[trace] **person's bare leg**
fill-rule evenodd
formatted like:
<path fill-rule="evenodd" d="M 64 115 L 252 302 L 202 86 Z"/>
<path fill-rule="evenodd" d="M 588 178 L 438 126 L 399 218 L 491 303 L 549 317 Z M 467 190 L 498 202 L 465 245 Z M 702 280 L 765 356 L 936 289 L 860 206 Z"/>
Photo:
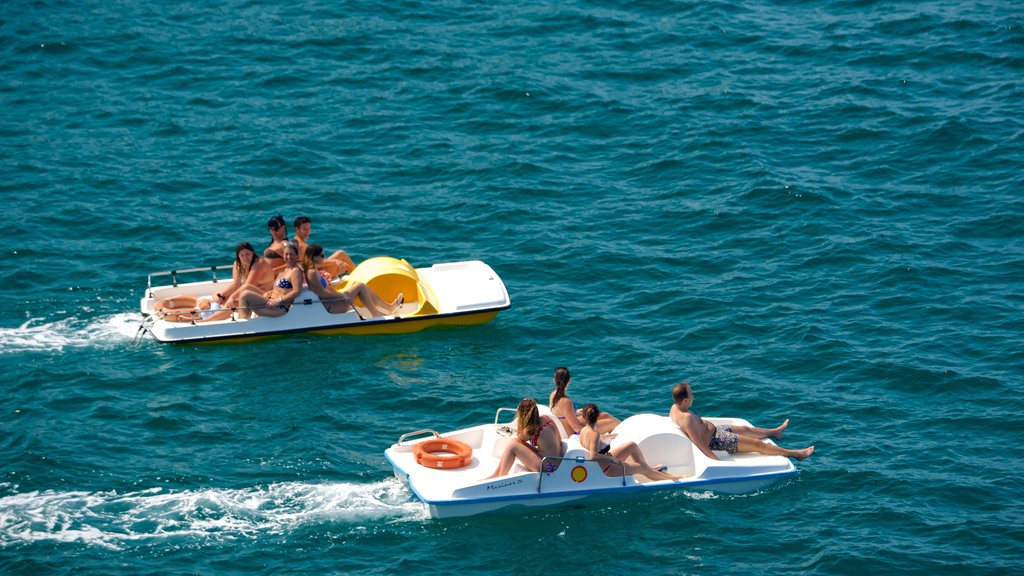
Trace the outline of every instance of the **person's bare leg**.
<path fill-rule="evenodd" d="M 763 442 L 743 436 L 739 436 L 738 441 L 738 451 L 742 453 L 747 453 L 752 452 L 770 455 L 779 455 L 802 460 L 812 455 L 814 451 L 814 446 L 810 446 L 806 448 L 799 450 L 786 449 L 773 444 Z"/>

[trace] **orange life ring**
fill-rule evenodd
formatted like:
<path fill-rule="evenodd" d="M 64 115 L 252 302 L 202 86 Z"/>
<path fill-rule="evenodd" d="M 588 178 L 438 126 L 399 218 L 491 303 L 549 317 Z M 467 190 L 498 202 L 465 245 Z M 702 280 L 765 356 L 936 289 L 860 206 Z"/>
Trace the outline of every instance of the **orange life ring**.
<path fill-rule="evenodd" d="M 468 466 L 472 459 L 472 449 L 469 445 L 457 440 L 437 437 L 415 444 L 413 451 L 417 463 L 425 467 L 443 469 L 455 469 Z"/>

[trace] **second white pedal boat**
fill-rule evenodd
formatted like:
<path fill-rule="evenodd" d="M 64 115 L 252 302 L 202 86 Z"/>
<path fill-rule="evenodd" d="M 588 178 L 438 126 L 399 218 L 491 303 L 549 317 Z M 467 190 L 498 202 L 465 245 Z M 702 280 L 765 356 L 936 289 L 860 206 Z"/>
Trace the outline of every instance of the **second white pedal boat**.
<path fill-rule="evenodd" d="M 495 422 L 442 434 L 426 429 L 404 435 L 384 453 L 398 478 L 407 483 L 416 497 L 424 503 L 432 517 L 461 517 L 517 506 L 535 507 L 556 505 L 578 500 L 616 495 L 625 496 L 655 491 L 708 490 L 729 493 L 754 492 L 782 479 L 796 475 L 798 471 L 789 459 L 781 456 L 715 453 L 721 460 L 713 460 L 702 454 L 667 416 L 640 414 L 629 417 L 616 428 L 612 446 L 632 440 L 639 446 L 648 462 L 666 465 L 668 474 L 687 477 L 676 481 L 651 481 L 641 476 L 606 476 L 597 462 L 590 460 L 576 436 L 566 437 L 562 429 L 564 453 L 558 468 L 552 473 L 529 472 L 517 461 L 509 475 L 491 480 L 482 480 L 496 469 L 505 444 L 515 439 L 514 422 L 499 423 L 502 413 L 507 411 L 514 417 L 515 409 L 501 408 L 495 413 Z M 417 463 L 416 444 L 431 442 L 431 451 L 442 450 L 443 438 L 458 441 L 458 448 L 447 448 L 446 452 L 456 452 L 468 446 L 471 451 L 465 458 L 465 465 L 454 469 L 440 469 Z M 731 418 L 704 418 L 718 425 L 750 425 L 746 420 Z M 540 406 L 542 415 L 551 415 L 546 406 Z"/>

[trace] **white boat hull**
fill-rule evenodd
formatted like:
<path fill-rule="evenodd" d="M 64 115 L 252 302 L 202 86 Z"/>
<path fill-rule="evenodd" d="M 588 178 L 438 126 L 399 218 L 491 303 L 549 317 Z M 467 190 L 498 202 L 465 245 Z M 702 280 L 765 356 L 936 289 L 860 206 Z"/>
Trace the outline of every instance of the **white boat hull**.
<path fill-rule="evenodd" d="M 513 439 L 508 424 L 487 424 L 441 435 L 464 442 L 473 449 L 472 460 L 465 468 L 449 470 L 427 468 L 416 463 L 413 451 L 416 442 L 394 444 L 384 452 L 397 478 L 407 483 L 417 498 L 425 504 L 431 516 L 440 518 L 467 516 L 515 507 L 555 506 L 575 501 L 620 498 L 634 498 L 644 494 L 682 490 L 745 493 L 758 491 L 782 479 L 794 476 L 798 472 L 790 460 L 781 456 L 715 453 L 721 460 L 709 459 L 666 417 L 643 413 L 626 419 L 618 428 L 612 446 L 631 441 L 638 444 L 649 462 L 667 465 L 669 475 L 688 475 L 679 481 L 650 481 L 643 477 L 624 476 L 610 477 L 605 475 L 597 462 L 586 459 L 587 454 L 576 437 L 564 438 L 565 457 L 558 469 L 551 473 L 528 472 L 517 462 L 509 475 L 497 479 L 481 480 L 495 470 L 505 444 Z M 707 420 L 720 424 L 750 425 L 745 420 L 712 417 Z"/>
<path fill-rule="evenodd" d="M 503 283 L 491 267 L 481 261 L 472 261 L 436 264 L 428 268 L 414 269 L 403 261 L 378 257 L 367 262 L 378 261 L 369 278 L 359 278 L 385 299 L 393 299 L 399 291 L 406 297 L 406 304 L 393 316 L 370 317 L 369 311 L 361 307 L 342 314 L 329 314 L 312 290 L 304 287 L 288 312 L 282 316 L 239 319 L 235 313 L 229 319 L 192 322 L 168 322 L 153 315 L 155 302 L 175 296 L 210 297 L 226 284 L 223 280 L 149 287 L 140 302 L 145 328 L 160 342 L 205 342 L 254 339 L 299 332 L 308 332 L 325 335 L 344 334 L 393 334 L 414 332 L 438 325 L 470 325 L 488 322 L 501 311 L 510 307 L 510 299 Z M 351 275 L 355 277 L 365 265 L 361 264 Z"/>

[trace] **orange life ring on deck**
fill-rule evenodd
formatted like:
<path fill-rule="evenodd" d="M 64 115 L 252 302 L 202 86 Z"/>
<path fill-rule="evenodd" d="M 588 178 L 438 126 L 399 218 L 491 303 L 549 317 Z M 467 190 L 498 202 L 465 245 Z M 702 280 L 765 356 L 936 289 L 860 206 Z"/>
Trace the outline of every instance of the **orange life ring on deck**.
<path fill-rule="evenodd" d="M 455 469 L 468 466 L 472 459 L 472 449 L 469 445 L 457 440 L 437 437 L 415 444 L 413 451 L 417 463 L 425 467 L 441 469 Z"/>

